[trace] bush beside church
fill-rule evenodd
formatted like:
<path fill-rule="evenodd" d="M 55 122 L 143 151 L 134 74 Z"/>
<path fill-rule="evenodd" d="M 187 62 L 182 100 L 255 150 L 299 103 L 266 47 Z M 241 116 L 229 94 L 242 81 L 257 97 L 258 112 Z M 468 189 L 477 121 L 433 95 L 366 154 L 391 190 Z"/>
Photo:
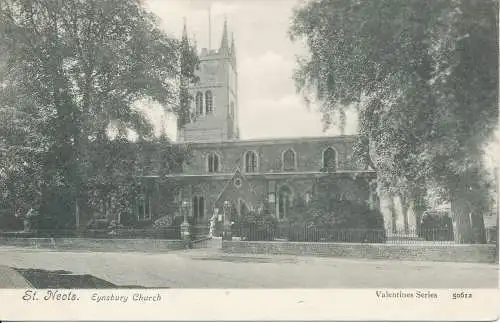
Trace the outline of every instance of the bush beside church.
<path fill-rule="evenodd" d="M 308 203 L 299 197 L 293 201 L 288 217 L 281 221 L 265 212 L 265 207 L 260 211 L 247 211 L 233 226 L 233 230 L 239 234 L 242 240 L 255 241 L 269 241 L 280 239 L 291 241 L 316 242 L 356 242 L 379 243 L 385 242 L 386 238 L 382 213 L 377 210 L 371 209 L 367 203 L 340 199 L 334 199 L 327 201 L 320 198 L 314 199 Z"/>

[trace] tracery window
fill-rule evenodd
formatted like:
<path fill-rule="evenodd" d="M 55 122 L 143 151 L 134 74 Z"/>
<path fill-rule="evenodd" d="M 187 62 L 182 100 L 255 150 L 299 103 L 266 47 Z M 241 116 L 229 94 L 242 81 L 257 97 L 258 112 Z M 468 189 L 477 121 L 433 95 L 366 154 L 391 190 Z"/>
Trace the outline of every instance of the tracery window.
<path fill-rule="evenodd" d="M 219 172 L 220 161 L 218 155 L 214 153 L 210 153 L 207 158 L 208 168 L 208 172 L 211 173 Z"/>
<path fill-rule="evenodd" d="M 291 171 L 296 170 L 296 154 L 294 150 L 291 148 L 284 152 L 283 157 L 283 171 Z"/>
<path fill-rule="evenodd" d="M 257 170 L 257 154 L 253 151 L 247 151 L 245 154 L 245 172 L 250 173 L 256 172 Z"/>
<path fill-rule="evenodd" d="M 196 111 L 195 109 L 196 115 L 202 115 L 203 113 L 203 93 L 201 92 L 197 92 L 196 94 L 195 101 Z"/>
<path fill-rule="evenodd" d="M 205 100 L 206 110 L 206 114 L 211 114 L 213 111 L 213 96 L 212 91 L 208 90 L 205 93 Z"/>
<path fill-rule="evenodd" d="M 335 150 L 331 147 L 329 147 L 323 151 L 323 167 L 325 171 L 335 171 L 337 167 L 337 154 Z"/>

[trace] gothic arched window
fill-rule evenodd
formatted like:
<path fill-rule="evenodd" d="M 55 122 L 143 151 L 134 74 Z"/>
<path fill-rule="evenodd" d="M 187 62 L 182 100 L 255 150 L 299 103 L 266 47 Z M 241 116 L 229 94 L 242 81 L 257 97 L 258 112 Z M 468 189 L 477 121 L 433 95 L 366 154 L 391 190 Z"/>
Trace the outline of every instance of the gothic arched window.
<path fill-rule="evenodd" d="M 213 112 L 213 96 L 212 91 L 208 90 L 205 93 L 205 100 L 206 110 L 206 114 L 209 114 Z"/>
<path fill-rule="evenodd" d="M 323 169 L 326 171 L 335 171 L 337 167 L 337 155 L 336 150 L 331 147 L 329 147 L 323 151 Z"/>
<path fill-rule="evenodd" d="M 214 153 L 210 153 L 207 158 L 208 168 L 208 172 L 211 173 L 219 172 L 219 166 L 220 164 L 219 157 L 218 155 Z"/>
<path fill-rule="evenodd" d="M 290 148 L 291 149 L 289 149 L 283 153 L 283 158 L 282 156 L 283 162 L 283 171 L 292 171 L 296 169 L 296 154 L 294 150 Z"/>
<path fill-rule="evenodd" d="M 197 92 L 196 95 L 195 99 L 196 111 L 195 109 L 196 115 L 202 115 L 203 113 L 203 93 L 201 92 Z"/>
<path fill-rule="evenodd" d="M 278 202 L 278 219 L 282 219 L 286 218 L 289 212 L 291 206 L 292 194 L 290 188 L 286 186 L 282 186 L 279 191 Z"/>
<path fill-rule="evenodd" d="M 256 172 L 257 170 L 257 154 L 253 151 L 247 151 L 245 154 L 245 172 L 250 173 Z"/>

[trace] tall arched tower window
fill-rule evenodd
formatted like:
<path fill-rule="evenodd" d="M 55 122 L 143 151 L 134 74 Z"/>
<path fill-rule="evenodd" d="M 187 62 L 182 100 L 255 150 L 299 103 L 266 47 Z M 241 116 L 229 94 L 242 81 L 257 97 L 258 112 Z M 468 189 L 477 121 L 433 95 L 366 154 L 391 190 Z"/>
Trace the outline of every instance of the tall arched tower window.
<path fill-rule="evenodd" d="M 219 166 L 220 164 L 219 157 L 218 155 L 214 153 L 210 153 L 207 158 L 208 170 L 209 173 L 212 173 L 219 172 Z"/>
<path fill-rule="evenodd" d="M 250 173 L 256 172 L 257 170 L 257 154 L 253 151 L 247 151 L 245 154 L 245 172 Z"/>
<path fill-rule="evenodd" d="M 203 93 L 201 92 L 197 92 L 196 95 L 195 99 L 196 111 L 196 115 L 202 115 L 203 113 Z"/>
<path fill-rule="evenodd" d="M 336 150 L 331 147 L 329 147 L 323 151 L 323 169 L 326 171 L 335 171 L 337 167 L 337 155 Z"/>
<path fill-rule="evenodd" d="M 205 100 L 206 110 L 206 114 L 211 114 L 213 111 L 213 96 L 212 91 L 208 90 L 205 93 Z"/>
<path fill-rule="evenodd" d="M 291 171 L 296 170 L 296 154 L 294 150 L 290 148 L 283 153 L 283 158 L 282 156 L 283 162 L 283 171 Z"/>

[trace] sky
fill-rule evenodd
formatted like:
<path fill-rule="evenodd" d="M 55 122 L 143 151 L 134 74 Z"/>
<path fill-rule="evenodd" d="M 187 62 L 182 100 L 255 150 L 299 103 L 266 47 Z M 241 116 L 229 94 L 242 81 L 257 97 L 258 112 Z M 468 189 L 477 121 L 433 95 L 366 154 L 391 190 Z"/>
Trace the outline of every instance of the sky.
<path fill-rule="evenodd" d="M 181 37 L 184 17 L 186 21 L 189 37 L 196 40 L 198 48 L 209 48 L 209 7 L 211 7 L 211 49 L 218 49 L 220 44 L 224 19 L 227 19 L 229 32 L 234 34 L 237 50 L 240 115 L 239 122 L 242 139 L 332 135 L 339 133 L 336 128 L 324 133 L 320 115 L 314 107 L 307 108 L 301 96 L 297 94 L 292 77 L 297 55 L 307 54 L 306 48 L 289 40 L 288 33 L 293 9 L 300 0 L 182 0 L 145 0 L 145 6 L 159 17 L 163 29 L 172 36 Z M 166 120 L 166 132 L 171 138 L 175 138 L 175 117 L 169 116 L 165 119 L 160 116 L 161 109 L 157 107 L 148 112 L 157 130 L 161 129 L 162 120 Z M 355 118 L 350 117 L 347 124 L 346 134 L 354 133 L 356 128 Z"/>

